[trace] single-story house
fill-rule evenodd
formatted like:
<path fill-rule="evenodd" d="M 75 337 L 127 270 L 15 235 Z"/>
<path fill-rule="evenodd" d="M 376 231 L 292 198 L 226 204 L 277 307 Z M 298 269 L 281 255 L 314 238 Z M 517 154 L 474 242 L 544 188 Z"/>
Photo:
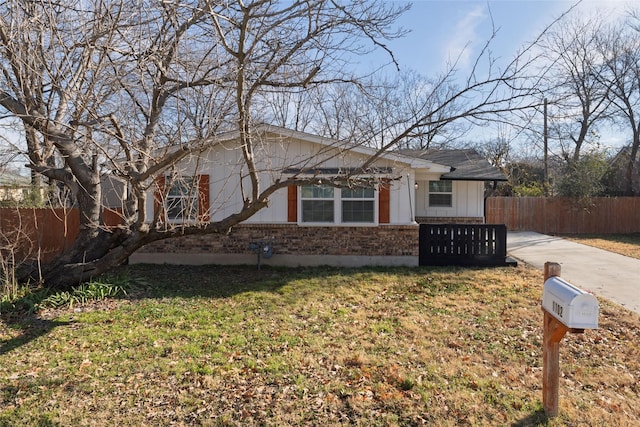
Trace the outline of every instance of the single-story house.
<path fill-rule="evenodd" d="M 0 203 L 7 204 L 13 204 L 22 202 L 28 199 L 31 188 L 31 180 L 27 177 L 6 169 L 0 169 Z"/>
<path fill-rule="evenodd" d="M 416 150 L 405 149 L 398 151 L 407 156 L 428 160 L 436 164 L 444 165 L 452 169 L 448 172 L 440 174 L 430 172 L 416 171 L 416 209 L 415 218 L 418 223 L 484 223 L 484 217 L 485 183 L 490 182 L 495 187 L 498 181 L 507 181 L 506 177 L 501 170 L 492 165 L 474 149 L 438 149 Z"/>
<path fill-rule="evenodd" d="M 255 131 L 260 138 L 254 153 L 262 187 L 291 176 L 313 178 L 313 185 L 293 186 L 277 190 L 269 199 L 269 206 L 232 229 L 229 235 L 205 235 L 185 236 L 152 243 L 142 248 L 130 257 L 130 263 L 227 264 L 256 263 L 256 250 L 269 248 L 264 253 L 272 256 L 262 262 L 277 265 L 331 265 L 350 266 L 373 265 L 418 265 L 418 224 L 426 222 L 443 223 L 483 223 L 485 182 L 507 180 L 501 172 L 472 150 L 393 151 L 384 153 L 360 175 L 360 186 L 348 188 L 332 185 L 337 177 L 357 168 L 377 151 L 368 147 L 356 146 L 311 134 L 262 124 Z M 166 221 L 179 223 L 190 218 L 211 221 L 219 220 L 240 210 L 243 203 L 242 191 L 247 185 L 246 168 L 238 142 L 239 134 L 231 132 L 223 135 L 203 153 L 184 159 L 173 175 L 160 180 L 153 196 L 149 195 L 146 208 L 150 219 L 160 208 Z M 198 185 L 198 195 L 188 189 L 195 179 Z M 166 197 L 158 197 L 159 188 Z"/>

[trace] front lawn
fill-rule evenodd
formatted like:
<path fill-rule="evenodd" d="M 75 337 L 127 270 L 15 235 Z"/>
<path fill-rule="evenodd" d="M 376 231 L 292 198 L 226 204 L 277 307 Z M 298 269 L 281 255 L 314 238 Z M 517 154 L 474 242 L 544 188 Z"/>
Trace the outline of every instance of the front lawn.
<path fill-rule="evenodd" d="M 629 234 L 595 234 L 573 235 L 561 235 L 560 237 L 566 238 L 573 241 L 602 249 L 627 256 L 640 259 L 640 233 L 631 233 Z"/>
<path fill-rule="evenodd" d="M 121 268 L 118 274 L 134 284 L 123 298 L 42 311 L 17 321 L 15 315 L 5 315 L 0 324 L 0 425 L 115 425 L 119 426 L 198 425 L 372 425 L 518 425 L 631 425 L 640 419 L 640 329 L 638 316 L 601 300 L 600 329 L 565 337 L 561 350 L 560 417 L 547 421 L 541 403 L 542 273 L 524 266 L 493 269 L 333 269 L 264 269 L 259 272 L 253 267 L 189 267 L 136 265 Z"/>

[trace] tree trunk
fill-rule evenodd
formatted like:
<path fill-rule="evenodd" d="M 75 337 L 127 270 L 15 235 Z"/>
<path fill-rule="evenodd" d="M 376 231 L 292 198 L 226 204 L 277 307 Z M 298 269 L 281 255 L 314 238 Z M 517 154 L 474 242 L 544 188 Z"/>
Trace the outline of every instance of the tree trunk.
<path fill-rule="evenodd" d="M 638 150 L 640 146 L 640 132 L 634 130 L 633 141 L 631 148 L 630 154 L 625 173 L 625 185 L 624 196 L 634 196 L 635 194 L 633 183 L 634 183 L 634 172 Z"/>

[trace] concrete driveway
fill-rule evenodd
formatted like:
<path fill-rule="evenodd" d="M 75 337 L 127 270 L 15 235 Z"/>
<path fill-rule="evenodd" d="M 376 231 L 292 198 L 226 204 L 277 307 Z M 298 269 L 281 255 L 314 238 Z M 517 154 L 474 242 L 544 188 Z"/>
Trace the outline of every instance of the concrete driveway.
<path fill-rule="evenodd" d="M 509 232 L 507 238 L 507 251 L 510 256 L 542 270 L 546 261 L 560 263 L 562 270 L 561 277 L 576 286 L 617 303 L 634 312 L 640 313 L 640 260 L 628 257 L 563 239 L 534 232 Z"/>

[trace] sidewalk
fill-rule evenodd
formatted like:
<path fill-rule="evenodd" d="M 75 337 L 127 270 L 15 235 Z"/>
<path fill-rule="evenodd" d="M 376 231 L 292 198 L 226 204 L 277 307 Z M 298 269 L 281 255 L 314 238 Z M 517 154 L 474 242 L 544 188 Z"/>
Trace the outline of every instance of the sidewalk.
<path fill-rule="evenodd" d="M 507 251 L 509 255 L 542 270 L 546 261 L 560 263 L 562 270 L 561 277 L 576 286 L 617 303 L 632 311 L 640 314 L 640 260 L 562 239 L 534 232 L 509 232 L 507 238 Z"/>

